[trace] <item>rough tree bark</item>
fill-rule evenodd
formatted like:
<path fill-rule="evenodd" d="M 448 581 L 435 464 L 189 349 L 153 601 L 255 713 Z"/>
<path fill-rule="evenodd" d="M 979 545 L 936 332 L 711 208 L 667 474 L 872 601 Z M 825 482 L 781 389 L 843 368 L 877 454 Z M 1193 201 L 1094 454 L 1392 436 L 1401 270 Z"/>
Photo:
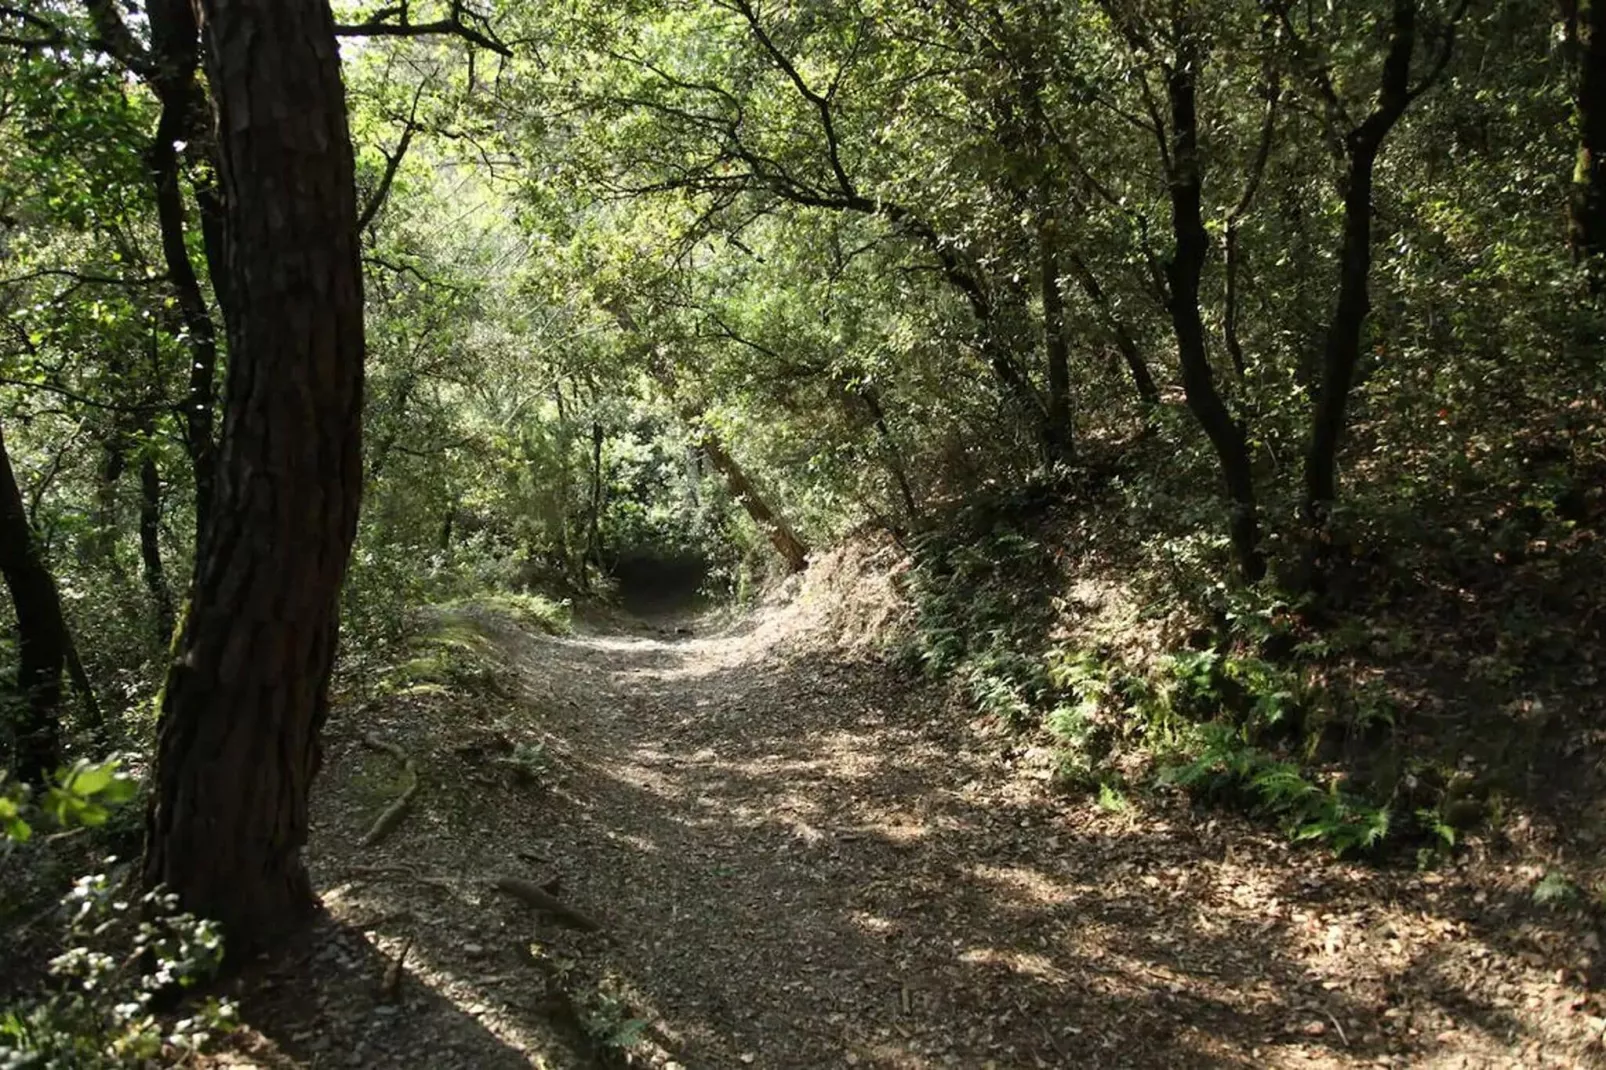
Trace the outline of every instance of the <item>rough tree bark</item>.
<path fill-rule="evenodd" d="M 324 0 L 201 0 L 199 8 L 206 67 L 217 110 L 230 300 L 224 306 L 230 352 L 213 512 L 203 531 L 190 602 L 162 699 L 155 786 L 148 815 L 144 881 L 174 891 L 186 909 L 222 922 L 234 955 L 248 954 L 304 921 L 315 901 L 300 853 L 307 834 L 307 794 L 320 760 L 319 739 L 336 645 L 339 593 L 355 531 L 362 478 L 360 434 L 364 337 L 353 162 L 333 22 Z"/>
<path fill-rule="evenodd" d="M 1215 385 L 1200 309 L 1199 292 L 1209 241 L 1202 219 L 1202 171 L 1198 153 L 1196 81 L 1201 64 L 1195 28 L 1184 19 L 1178 19 L 1176 60 L 1166 72 L 1166 88 L 1171 110 L 1170 185 L 1175 252 L 1166 265 L 1169 310 L 1177 343 L 1186 401 L 1217 453 L 1229 501 L 1229 534 L 1240 569 L 1246 579 L 1257 582 L 1265 573 L 1265 563 L 1258 544 L 1258 511 L 1250 457 L 1244 429 L 1230 412 Z"/>
<path fill-rule="evenodd" d="M 26 510 L 3 438 L 0 432 L 0 568 L 13 601 L 19 636 L 16 687 L 21 702 L 15 726 L 15 770 L 21 780 L 35 783 L 45 778 L 62 761 L 60 714 L 63 672 L 67 661 L 67 632 L 54 580 L 39 556 Z"/>

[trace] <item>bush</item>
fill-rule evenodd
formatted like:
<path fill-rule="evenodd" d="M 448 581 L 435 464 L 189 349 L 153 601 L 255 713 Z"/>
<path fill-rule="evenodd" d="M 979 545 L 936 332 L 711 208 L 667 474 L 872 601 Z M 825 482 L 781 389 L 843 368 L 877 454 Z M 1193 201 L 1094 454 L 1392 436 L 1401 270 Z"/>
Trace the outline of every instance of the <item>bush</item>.
<path fill-rule="evenodd" d="M 215 924 L 178 911 L 176 898 L 153 890 L 135 898 L 125 894 L 130 878 L 116 880 L 102 872 L 79 877 L 58 905 L 64 922 L 62 950 L 49 961 L 50 983 L 41 991 L 0 1009 L 0 1067 L 4 1070 L 106 1070 L 149 1066 L 153 1061 L 174 1062 L 199 1051 L 208 1040 L 233 1026 L 234 1010 L 230 1004 L 209 998 L 190 1016 L 163 1022 L 153 1008 L 162 994 L 193 986 L 211 975 L 222 960 L 222 940 Z M 135 797 L 136 785 L 112 761 L 96 765 L 81 761 L 60 773 L 36 805 L 23 785 L 8 783 L 0 773 L 0 854 L 13 855 L 31 841 L 35 822 L 46 821 L 66 829 L 104 826 L 113 808 Z"/>

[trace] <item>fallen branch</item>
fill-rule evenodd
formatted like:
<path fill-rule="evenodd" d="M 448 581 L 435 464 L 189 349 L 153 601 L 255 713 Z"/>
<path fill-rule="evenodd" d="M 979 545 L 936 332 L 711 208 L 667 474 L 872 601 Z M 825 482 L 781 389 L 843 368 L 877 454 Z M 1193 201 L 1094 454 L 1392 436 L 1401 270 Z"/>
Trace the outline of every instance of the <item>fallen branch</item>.
<path fill-rule="evenodd" d="M 408 779 L 407 785 L 392 803 L 387 807 L 360 841 L 361 846 L 367 847 L 375 845 L 392 831 L 397 826 L 408 809 L 419 786 L 419 780 L 414 760 L 400 747 L 370 734 L 362 736 L 362 742 L 370 748 L 390 754 L 401 764 Z"/>
<path fill-rule="evenodd" d="M 562 919 L 578 929 L 588 932 L 599 932 L 604 928 L 600 923 L 586 914 L 562 902 L 541 886 L 533 882 L 513 877 L 502 876 L 493 878 L 492 884 L 497 890 L 520 900 L 528 905 Z"/>

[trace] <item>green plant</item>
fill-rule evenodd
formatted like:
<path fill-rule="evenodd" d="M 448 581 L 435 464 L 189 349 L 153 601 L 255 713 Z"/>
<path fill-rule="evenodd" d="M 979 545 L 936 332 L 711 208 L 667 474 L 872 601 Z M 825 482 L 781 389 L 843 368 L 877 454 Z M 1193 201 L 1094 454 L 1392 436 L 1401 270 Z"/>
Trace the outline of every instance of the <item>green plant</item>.
<path fill-rule="evenodd" d="M 498 760 L 507 767 L 513 772 L 514 779 L 522 783 L 539 783 L 548 775 L 550 763 L 544 742 L 530 743 L 521 741 L 515 745 L 511 754 Z"/>
<path fill-rule="evenodd" d="M 34 827 L 28 819 L 32 809 L 64 829 L 104 826 L 115 807 L 133 798 L 138 792 L 138 784 L 124 773 L 118 760 L 94 763 L 82 759 L 58 771 L 53 782 L 47 786 L 42 798 L 36 801 L 27 786 L 10 780 L 4 771 L 0 771 L 0 851 L 10 851 L 30 841 Z"/>
<path fill-rule="evenodd" d="M 1578 886 L 1562 872 L 1555 870 L 1548 870 L 1536 884 L 1531 894 L 1533 901 L 1537 904 L 1547 906 L 1564 906 L 1577 901 L 1580 895 Z"/>
<path fill-rule="evenodd" d="M 627 1001 L 622 997 L 600 987 L 591 991 L 583 1002 L 583 1022 L 587 1031 L 597 1043 L 607 1048 L 626 1049 L 638 1043 L 650 1024 L 649 1020 L 633 1015 Z"/>
<path fill-rule="evenodd" d="M 1130 805 L 1125 795 L 1119 788 L 1108 782 L 1100 783 L 1098 788 L 1097 803 L 1098 808 L 1106 813 L 1117 814 L 1127 811 Z"/>
<path fill-rule="evenodd" d="M 1391 814 L 1388 806 L 1377 806 L 1343 789 L 1336 777 L 1323 787 L 1311 781 L 1297 764 L 1277 758 L 1245 741 L 1240 731 L 1218 724 L 1204 726 L 1193 756 L 1162 771 L 1161 783 L 1218 796 L 1239 796 L 1260 812 L 1276 817 L 1293 840 L 1323 842 L 1339 855 L 1376 848 L 1390 834 Z"/>
<path fill-rule="evenodd" d="M 222 940 L 215 924 L 178 911 L 176 898 L 153 891 L 134 899 L 123 898 L 121 886 L 102 873 L 80 877 L 60 905 L 68 918 L 67 949 L 52 959 L 49 970 L 56 983 L 52 992 L 30 1003 L 6 1008 L 0 1015 L 0 1065 L 10 1069 L 68 1067 L 81 1070 L 146 1067 L 158 1059 L 169 1065 L 201 1049 L 211 1038 L 232 1028 L 236 1016 L 232 1003 L 209 998 L 185 1018 L 163 1022 L 151 1008 L 158 995 L 174 987 L 190 987 L 212 974 L 222 958 Z"/>
<path fill-rule="evenodd" d="M 160 993 L 193 986 L 211 975 L 222 960 L 222 942 L 217 925 L 177 910 L 177 898 L 154 890 L 135 897 L 125 894 L 126 882 L 98 873 L 79 877 L 61 901 L 65 949 L 51 959 L 48 970 L 54 982 L 49 991 L 0 1009 L 0 1067 L 10 1070 L 145 1068 L 158 1059 L 170 1064 L 201 1049 L 212 1037 L 233 1027 L 235 1009 L 229 1002 L 207 999 L 187 1017 L 169 1022 L 158 1018 L 152 1006 Z M 32 839 L 31 817 L 72 829 L 105 825 L 112 809 L 134 797 L 138 788 L 114 761 L 95 764 L 81 761 L 60 771 L 36 805 L 22 785 L 8 784 L 0 775 L 0 829 L 7 850 L 17 849 Z"/>
<path fill-rule="evenodd" d="M 477 607 L 506 615 L 519 623 L 551 635 L 566 635 L 572 629 L 572 602 L 567 598 L 559 600 L 532 592 L 485 591 L 478 594 L 457 599 L 445 605 L 447 609 L 459 610 Z"/>

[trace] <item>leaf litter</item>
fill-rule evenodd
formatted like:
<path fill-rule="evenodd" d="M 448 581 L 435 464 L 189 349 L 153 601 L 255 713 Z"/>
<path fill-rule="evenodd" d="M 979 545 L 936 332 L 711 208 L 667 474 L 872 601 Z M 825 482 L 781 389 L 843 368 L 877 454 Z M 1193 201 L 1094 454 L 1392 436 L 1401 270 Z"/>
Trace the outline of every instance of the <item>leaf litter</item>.
<path fill-rule="evenodd" d="M 1601 940 L 1585 912 L 1548 909 L 1531 894 L 1544 868 L 1488 851 L 1466 851 L 1453 867 L 1428 873 L 1367 868 L 1289 844 L 1253 822 L 1162 795 L 1108 803 L 1053 795 L 1033 762 L 1014 757 L 949 691 L 888 668 L 874 640 L 897 615 L 890 594 L 863 586 L 864 562 L 841 563 L 744 617 L 609 627 L 562 637 L 535 634 L 490 611 L 470 614 L 496 653 L 495 681 L 483 690 L 402 696 L 336 715 L 318 788 L 309 860 L 325 909 L 310 936 L 242 979 L 249 1030 L 216 1065 L 307 1067 L 880 1067 L 1565 1067 L 1605 1065 L 1606 1003 L 1595 988 Z M 385 739 L 415 759 L 420 786 L 407 817 L 375 847 L 360 842 L 397 793 L 395 762 L 363 739 Z M 600 931 L 496 890 L 506 880 L 540 888 Z M 540 756 L 539 768 L 497 760 L 514 753 Z"/>

